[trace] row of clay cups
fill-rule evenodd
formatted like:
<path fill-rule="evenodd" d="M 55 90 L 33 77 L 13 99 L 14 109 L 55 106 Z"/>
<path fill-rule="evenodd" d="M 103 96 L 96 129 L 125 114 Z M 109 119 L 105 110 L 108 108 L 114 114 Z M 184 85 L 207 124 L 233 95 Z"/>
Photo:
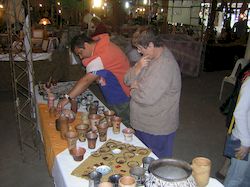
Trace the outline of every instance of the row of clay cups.
<path fill-rule="evenodd" d="M 65 135 L 67 140 L 68 148 L 68 149 L 70 153 L 73 157 L 75 161 L 79 161 L 83 160 L 86 149 L 82 147 L 77 147 L 78 133 L 74 131 L 67 131 Z M 95 132 L 90 131 L 86 133 L 86 137 L 88 142 L 88 148 L 91 149 L 95 149 L 96 145 L 96 141 L 98 136 Z"/>
<path fill-rule="evenodd" d="M 111 110 L 107 110 L 109 111 L 104 111 L 103 114 L 92 113 L 88 112 L 83 113 L 82 118 L 83 123 L 89 123 L 90 119 L 91 120 L 95 122 L 96 121 L 100 121 L 104 119 L 105 118 L 110 128 L 111 126 L 112 128 L 112 124 L 111 119 L 114 115 L 115 117 L 115 112 Z"/>
<path fill-rule="evenodd" d="M 117 182 L 111 181 L 106 182 L 102 182 L 97 186 L 100 187 L 112 187 L 116 186 L 123 187 L 136 187 L 137 183 L 135 178 L 131 176 L 119 176 L 121 177 L 117 178 L 118 180 Z M 90 181 L 90 183 L 95 183 L 91 181 Z M 97 180 L 99 179 L 94 179 Z M 99 180 L 100 182 L 100 179 Z M 98 181 L 97 182 L 98 184 Z"/>
<path fill-rule="evenodd" d="M 68 148 L 69 151 L 75 161 L 79 161 L 83 160 L 85 152 L 86 152 L 86 149 L 82 147 L 77 147 L 77 145 L 78 133 L 74 131 L 69 131 L 65 133 L 65 136 L 67 140 Z"/>
<path fill-rule="evenodd" d="M 136 187 L 137 183 L 135 178 L 131 176 L 123 176 L 119 179 L 118 183 L 118 186 L 121 187 Z M 113 187 L 113 183 L 109 182 L 103 182 L 99 184 L 98 187 Z"/>
<path fill-rule="evenodd" d="M 89 121 L 92 131 L 97 131 L 97 126 L 101 123 L 99 122 L 106 121 L 108 125 L 108 127 L 113 127 L 113 133 L 115 134 L 119 134 L 120 132 L 120 125 L 122 120 L 119 116 L 115 116 L 115 113 L 112 111 L 105 111 L 104 113 L 105 117 L 104 116 L 97 114 L 89 114 L 88 117 Z M 105 120 L 103 119 L 105 118 Z"/>
<path fill-rule="evenodd" d="M 113 134 L 120 134 L 121 130 L 121 126 L 122 118 L 121 118 L 118 116 L 113 115 L 114 113 L 112 115 L 106 115 L 105 118 L 107 120 L 101 120 L 104 118 L 100 115 L 96 114 L 90 114 L 89 117 L 89 121 L 92 131 L 94 132 L 98 131 L 100 135 L 104 133 L 106 135 L 108 126 L 109 127 L 112 127 L 112 130 Z M 134 132 L 134 130 L 130 128 L 126 128 L 122 130 L 125 140 L 126 141 L 132 141 Z M 103 138 L 101 137 L 100 137 L 100 141 L 107 141 L 105 140 L 101 140 Z M 107 122 L 107 127 L 106 125 Z"/>

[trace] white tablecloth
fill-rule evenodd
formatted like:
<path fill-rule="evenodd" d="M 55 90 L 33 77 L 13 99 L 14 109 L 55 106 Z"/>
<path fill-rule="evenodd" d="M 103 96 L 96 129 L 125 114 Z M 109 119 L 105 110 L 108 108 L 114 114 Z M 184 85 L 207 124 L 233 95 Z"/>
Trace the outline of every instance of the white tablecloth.
<path fill-rule="evenodd" d="M 51 60 L 52 56 L 52 52 L 47 53 L 43 52 L 45 53 L 32 53 L 32 57 L 33 61 L 37 61 L 46 60 L 48 59 L 50 62 L 52 59 Z M 25 53 L 21 52 L 22 53 L 15 54 L 13 57 L 15 62 L 16 61 L 25 61 L 26 57 L 25 58 Z M 0 61 L 9 61 L 9 54 L 7 53 L 5 54 L 0 54 Z"/>
<path fill-rule="evenodd" d="M 71 173 L 76 167 L 80 165 L 81 162 L 75 162 L 67 149 L 66 150 L 56 156 L 56 158 L 54 161 L 54 166 L 52 170 L 52 175 L 54 179 L 55 186 L 60 187 L 87 187 L 89 183 L 88 180 L 87 180 L 71 175 Z M 109 128 L 108 131 L 108 137 L 115 140 L 127 143 L 130 143 L 136 146 L 146 147 L 138 138 L 134 136 L 132 142 L 125 142 L 122 133 L 114 135 L 111 128 Z M 86 152 L 84 156 L 84 159 L 88 158 L 91 152 L 95 151 L 96 150 L 102 146 L 105 142 L 100 142 L 98 138 L 96 146 L 96 149 L 90 150 L 91 149 L 86 149 Z M 77 141 L 77 146 L 85 147 L 86 148 L 87 146 L 87 142 L 81 142 Z M 152 153 L 148 156 L 151 156 L 155 158 L 158 158 Z M 125 128 L 124 124 L 123 126 L 122 124 L 121 130 Z"/>

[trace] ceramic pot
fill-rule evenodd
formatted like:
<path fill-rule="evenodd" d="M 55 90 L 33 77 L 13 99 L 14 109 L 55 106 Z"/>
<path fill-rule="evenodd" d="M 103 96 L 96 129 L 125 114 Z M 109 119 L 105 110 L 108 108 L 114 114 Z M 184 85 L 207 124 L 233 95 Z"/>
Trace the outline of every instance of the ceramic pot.
<path fill-rule="evenodd" d="M 196 183 L 194 179 L 191 174 L 192 174 L 192 169 L 190 165 L 186 162 L 181 160 L 171 159 L 159 159 L 151 162 L 149 169 L 150 174 L 149 175 L 146 179 L 145 184 L 146 187 L 156 187 L 154 186 L 161 187 L 166 187 L 164 186 L 173 187 L 197 187 Z"/>

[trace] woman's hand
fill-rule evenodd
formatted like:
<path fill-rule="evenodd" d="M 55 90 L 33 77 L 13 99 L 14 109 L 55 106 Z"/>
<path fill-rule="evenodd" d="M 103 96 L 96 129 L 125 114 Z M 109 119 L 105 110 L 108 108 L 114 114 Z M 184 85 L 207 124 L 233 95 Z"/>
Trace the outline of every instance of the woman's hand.
<path fill-rule="evenodd" d="M 249 152 L 249 147 L 246 147 L 241 145 L 239 148 L 235 149 L 236 152 L 235 155 L 237 159 L 243 159 Z"/>
<path fill-rule="evenodd" d="M 135 80 L 131 85 L 130 89 L 137 89 L 138 87 L 138 82 Z"/>
<path fill-rule="evenodd" d="M 135 68 L 135 74 L 137 75 L 141 72 L 142 68 L 148 66 L 148 65 L 150 61 L 150 60 L 149 56 L 144 56 L 136 63 Z"/>

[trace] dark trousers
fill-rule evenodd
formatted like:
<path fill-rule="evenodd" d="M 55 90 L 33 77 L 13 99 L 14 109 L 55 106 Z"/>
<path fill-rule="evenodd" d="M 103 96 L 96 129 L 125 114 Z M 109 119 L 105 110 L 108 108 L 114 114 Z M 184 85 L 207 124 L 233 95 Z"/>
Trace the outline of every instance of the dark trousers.
<path fill-rule="evenodd" d="M 149 147 L 158 158 L 164 158 L 168 157 L 171 158 L 173 154 L 173 150 L 174 140 L 176 132 L 174 132 L 168 135 L 154 135 L 150 134 L 140 131 L 136 130 L 135 133 L 136 136 L 148 147 Z"/>

